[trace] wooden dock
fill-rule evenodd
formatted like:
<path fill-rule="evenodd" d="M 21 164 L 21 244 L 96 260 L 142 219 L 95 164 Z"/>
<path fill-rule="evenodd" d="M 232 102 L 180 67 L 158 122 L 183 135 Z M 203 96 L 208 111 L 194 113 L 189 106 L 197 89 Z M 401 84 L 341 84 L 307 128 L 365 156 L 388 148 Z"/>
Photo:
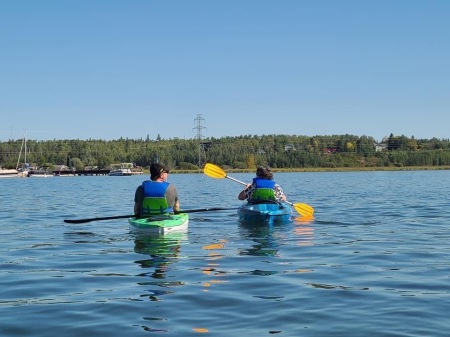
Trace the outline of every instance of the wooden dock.
<path fill-rule="evenodd" d="M 70 170 L 52 171 L 55 176 L 93 176 L 108 175 L 110 171 L 109 169 L 98 169 L 94 170 L 78 170 L 72 171 Z"/>

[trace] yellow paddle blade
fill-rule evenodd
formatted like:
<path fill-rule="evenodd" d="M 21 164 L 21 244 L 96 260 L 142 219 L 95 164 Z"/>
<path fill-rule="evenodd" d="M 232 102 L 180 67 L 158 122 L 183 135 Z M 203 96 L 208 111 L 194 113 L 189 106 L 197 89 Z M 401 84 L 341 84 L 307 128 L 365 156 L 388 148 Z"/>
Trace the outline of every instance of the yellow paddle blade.
<path fill-rule="evenodd" d="M 204 167 L 204 174 L 205 174 L 210 177 L 215 178 L 226 178 L 227 176 L 225 172 L 220 167 L 210 163 L 206 163 Z"/>
<path fill-rule="evenodd" d="M 307 204 L 301 203 L 297 203 L 293 205 L 296 211 L 300 214 L 305 217 L 312 217 L 314 213 L 314 208 Z"/>

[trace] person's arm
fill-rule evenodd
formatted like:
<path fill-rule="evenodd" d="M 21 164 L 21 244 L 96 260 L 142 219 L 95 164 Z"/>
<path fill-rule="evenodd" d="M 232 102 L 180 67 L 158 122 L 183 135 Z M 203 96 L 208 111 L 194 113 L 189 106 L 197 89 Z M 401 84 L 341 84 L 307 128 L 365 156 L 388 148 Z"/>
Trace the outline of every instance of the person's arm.
<path fill-rule="evenodd" d="M 248 192 L 251 187 L 251 184 L 247 184 L 246 188 L 239 193 L 238 198 L 239 200 L 243 200 L 247 199 L 248 195 Z"/>
<path fill-rule="evenodd" d="M 136 218 L 140 217 L 140 207 L 139 203 L 135 202 L 134 207 L 134 211 L 135 217 L 138 217 Z"/>
<path fill-rule="evenodd" d="M 180 205 L 177 188 L 173 184 L 169 184 L 169 186 L 166 192 L 166 197 L 168 201 L 169 207 L 172 207 L 174 213 L 176 213 L 180 211 Z"/>
<path fill-rule="evenodd" d="M 175 202 L 174 206 L 173 207 L 173 211 L 176 213 L 180 212 L 180 204 L 178 198 Z"/>
<path fill-rule="evenodd" d="M 280 199 L 284 201 L 287 201 L 287 198 L 282 189 L 277 183 L 275 186 L 275 191 L 277 199 Z"/>
<path fill-rule="evenodd" d="M 142 186 L 139 186 L 136 190 L 134 200 L 135 201 L 134 206 L 134 211 L 135 217 L 140 217 L 140 209 L 143 197 L 143 193 Z"/>

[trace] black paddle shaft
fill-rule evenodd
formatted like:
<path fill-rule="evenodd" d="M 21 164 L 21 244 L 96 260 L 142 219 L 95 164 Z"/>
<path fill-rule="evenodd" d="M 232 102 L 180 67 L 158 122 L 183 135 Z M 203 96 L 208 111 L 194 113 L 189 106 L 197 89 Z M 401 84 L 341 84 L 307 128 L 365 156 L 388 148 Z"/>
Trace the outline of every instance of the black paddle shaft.
<path fill-rule="evenodd" d="M 134 217 L 134 215 L 120 215 L 118 216 L 101 217 L 82 219 L 65 219 L 64 222 L 69 223 L 75 224 L 84 223 L 95 221 L 106 220 L 118 219 Z M 236 208 L 223 208 L 217 207 L 215 208 L 205 208 L 201 209 L 183 210 L 175 213 L 175 214 L 184 213 L 188 213 L 203 212 L 212 211 L 231 210 Z"/>

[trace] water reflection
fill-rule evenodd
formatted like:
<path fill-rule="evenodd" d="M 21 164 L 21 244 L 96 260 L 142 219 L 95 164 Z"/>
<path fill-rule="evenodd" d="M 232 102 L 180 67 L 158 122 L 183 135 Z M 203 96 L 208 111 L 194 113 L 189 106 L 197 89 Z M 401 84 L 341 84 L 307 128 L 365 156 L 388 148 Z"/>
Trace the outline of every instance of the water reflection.
<path fill-rule="evenodd" d="M 293 223 L 276 225 L 260 224 L 239 223 L 239 231 L 242 238 L 246 240 L 250 240 L 255 243 L 249 248 L 244 248 L 239 251 L 239 255 L 269 256 L 278 256 L 278 252 L 279 246 L 283 244 L 283 240 L 287 240 L 289 232 L 292 230 Z"/>
<path fill-rule="evenodd" d="M 315 219 L 311 217 L 298 217 L 293 220 L 294 225 L 293 232 L 295 234 L 294 238 L 298 239 L 297 245 L 302 246 L 312 246 L 314 243 L 314 229 L 313 224 Z"/>
<path fill-rule="evenodd" d="M 204 260 L 207 262 L 207 266 L 202 269 L 202 273 L 209 276 L 215 277 L 207 281 L 202 284 L 205 292 L 208 292 L 210 287 L 214 284 L 219 284 L 228 282 L 227 280 L 219 279 L 224 277 L 227 273 L 220 270 L 220 265 L 219 260 L 225 256 L 221 252 L 225 247 L 227 241 L 222 238 L 219 242 L 206 245 L 203 246 L 202 249 L 208 252 L 207 256 Z"/>
<path fill-rule="evenodd" d="M 181 232 L 177 233 L 172 233 L 164 235 L 142 235 L 136 234 L 134 242 L 135 244 L 134 250 L 136 253 L 145 255 L 150 258 L 134 261 L 145 269 L 151 269 L 151 271 L 141 273 L 139 276 L 148 276 L 152 278 L 161 280 L 166 278 L 171 265 L 177 261 L 180 255 L 182 242 L 187 240 L 187 232 Z"/>
<path fill-rule="evenodd" d="M 278 256 L 278 251 L 280 246 L 286 244 L 286 241 L 298 240 L 296 245 L 305 246 L 313 246 L 314 232 L 313 224 L 314 218 L 298 217 L 291 222 L 292 223 L 275 225 L 239 223 L 239 229 L 240 235 L 243 239 L 253 241 L 254 243 L 251 247 L 247 248 L 241 249 L 239 253 L 241 255 L 268 256 Z M 290 234 L 292 233 L 296 234 L 293 236 Z"/>

